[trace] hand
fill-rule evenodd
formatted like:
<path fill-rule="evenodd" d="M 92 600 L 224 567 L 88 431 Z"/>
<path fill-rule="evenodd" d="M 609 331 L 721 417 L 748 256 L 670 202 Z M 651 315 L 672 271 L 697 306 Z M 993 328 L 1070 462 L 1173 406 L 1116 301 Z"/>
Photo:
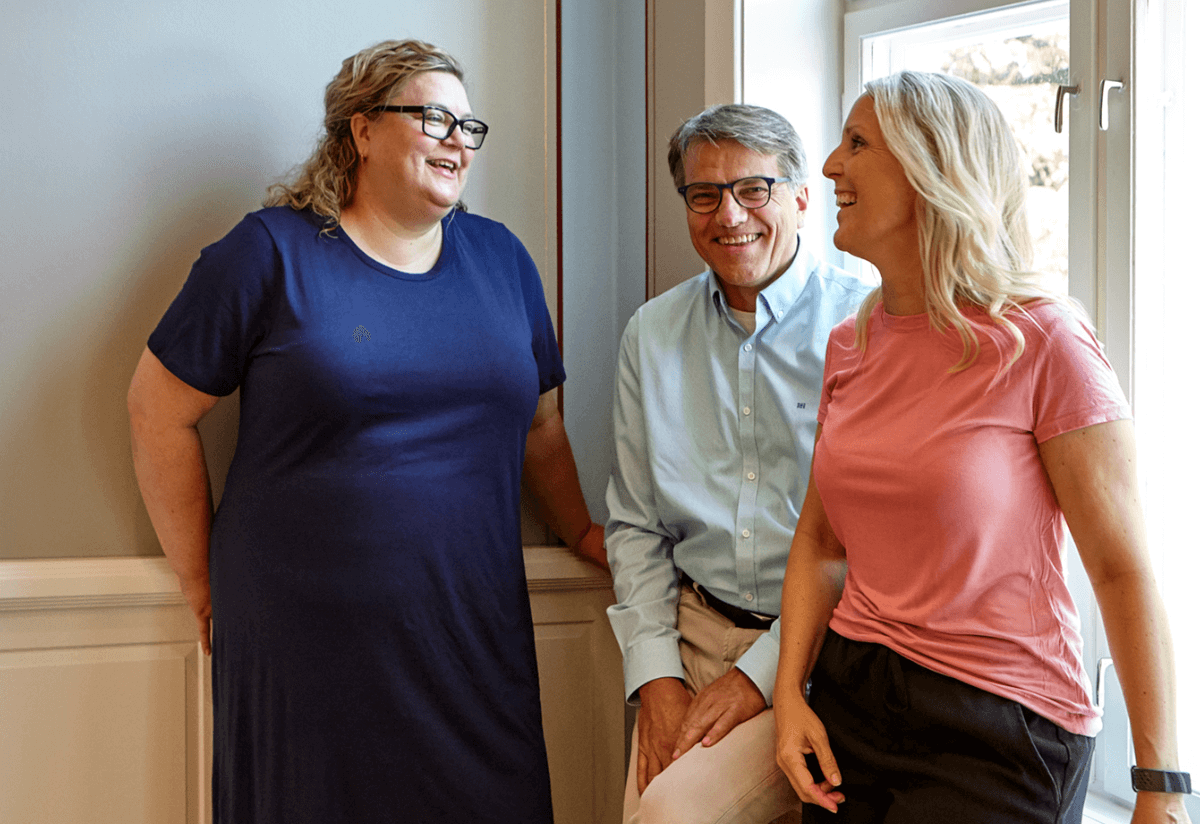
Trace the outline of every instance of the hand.
<path fill-rule="evenodd" d="M 605 534 L 604 527 L 596 523 L 591 523 L 589 528 L 575 545 L 570 548 L 586 561 L 608 573 L 612 574 L 608 563 L 604 540 Z"/>
<path fill-rule="evenodd" d="M 837 805 L 845 801 L 845 795 L 834 790 L 842 781 L 822 723 L 808 705 L 800 691 L 780 691 L 777 685 L 775 697 L 777 744 L 777 762 L 802 801 L 820 806 L 833 813 L 837 813 Z M 804 755 L 815 753 L 825 777 L 818 785 L 810 773 Z"/>
<path fill-rule="evenodd" d="M 651 780 L 664 770 L 672 761 L 671 755 L 682 723 L 692 699 L 682 681 L 676 678 L 659 678 L 651 681 L 639 688 L 641 706 L 637 726 L 638 731 L 637 774 L 639 796 L 643 793 Z"/>
<path fill-rule="evenodd" d="M 1130 824 L 1189 824 L 1190 818 L 1184 804 L 1184 796 L 1179 794 L 1148 792 L 1138 792 L 1136 796 L 1135 808 Z"/>
<path fill-rule="evenodd" d="M 207 574 L 187 579 L 179 577 L 180 588 L 195 618 L 200 642 L 204 654 L 211 655 L 211 599 L 209 579 Z"/>
<path fill-rule="evenodd" d="M 739 724 L 766 710 L 766 702 L 758 688 L 745 673 L 735 667 L 700 691 L 693 700 L 682 723 L 672 754 L 672 759 L 678 759 L 698 742 L 706 747 L 714 745 Z"/>

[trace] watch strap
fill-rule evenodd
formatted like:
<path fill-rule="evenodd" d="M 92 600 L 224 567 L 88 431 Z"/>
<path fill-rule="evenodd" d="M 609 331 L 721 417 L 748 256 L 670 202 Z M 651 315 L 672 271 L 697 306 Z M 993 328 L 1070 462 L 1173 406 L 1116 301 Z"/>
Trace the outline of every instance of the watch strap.
<path fill-rule="evenodd" d="M 1142 769 L 1135 766 L 1131 768 L 1132 787 L 1136 791 L 1178 793 L 1191 794 L 1191 785 L 1190 774 L 1185 772 Z"/>

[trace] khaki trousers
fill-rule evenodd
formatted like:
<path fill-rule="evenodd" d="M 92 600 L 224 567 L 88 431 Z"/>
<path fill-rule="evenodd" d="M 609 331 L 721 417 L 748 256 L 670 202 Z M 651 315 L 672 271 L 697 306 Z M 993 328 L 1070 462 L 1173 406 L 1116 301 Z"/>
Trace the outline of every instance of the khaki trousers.
<path fill-rule="evenodd" d="M 770 822 L 800 822 L 799 800 L 775 759 L 774 708 L 770 708 L 734 728 L 728 735 L 710 748 L 698 744 L 653 779 L 640 799 L 637 790 L 637 734 L 635 730 L 626 788 L 623 819 L 626 824 L 763 824 Z M 681 587 L 677 629 L 681 633 L 680 650 L 687 688 L 692 695 L 726 673 L 763 632 L 737 628 L 730 620 L 708 607 L 691 587 Z"/>

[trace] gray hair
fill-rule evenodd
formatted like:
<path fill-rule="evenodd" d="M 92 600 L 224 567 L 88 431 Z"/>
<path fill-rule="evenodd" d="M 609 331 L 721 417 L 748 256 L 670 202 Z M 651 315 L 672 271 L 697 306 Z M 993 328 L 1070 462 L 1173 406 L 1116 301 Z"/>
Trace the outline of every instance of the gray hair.
<path fill-rule="evenodd" d="M 681 124 L 669 140 L 668 164 L 676 186 L 685 186 L 684 161 L 687 152 L 696 141 L 705 140 L 713 145 L 722 140 L 733 140 L 749 150 L 776 158 L 781 175 L 792 180 L 792 185 L 797 188 L 806 184 L 808 177 L 807 160 L 800 138 L 789 121 L 777 112 L 763 107 L 740 104 L 722 104 L 709 107 Z"/>

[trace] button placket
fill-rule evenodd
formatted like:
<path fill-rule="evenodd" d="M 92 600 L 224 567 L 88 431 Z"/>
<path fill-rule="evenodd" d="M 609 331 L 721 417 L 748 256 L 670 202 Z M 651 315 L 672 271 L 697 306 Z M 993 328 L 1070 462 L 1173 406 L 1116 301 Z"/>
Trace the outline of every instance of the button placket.
<path fill-rule="evenodd" d="M 754 525 L 757 496 L 759 461 L 755 436 L 755 389 L 757 362 L 755 337 L 742 342 L 738 352 L 738 405 L 740 413 L 737 417 L 738 435 L 742 460 L 742 476 L 739 486 L 734 546 L 737 589 L 750 605 L 756 601 L 757 574 L 754 567 L 755 549 Z"/>

